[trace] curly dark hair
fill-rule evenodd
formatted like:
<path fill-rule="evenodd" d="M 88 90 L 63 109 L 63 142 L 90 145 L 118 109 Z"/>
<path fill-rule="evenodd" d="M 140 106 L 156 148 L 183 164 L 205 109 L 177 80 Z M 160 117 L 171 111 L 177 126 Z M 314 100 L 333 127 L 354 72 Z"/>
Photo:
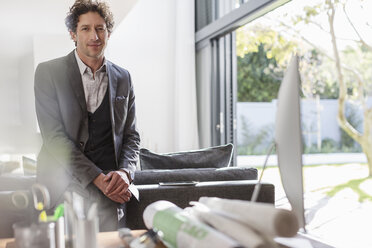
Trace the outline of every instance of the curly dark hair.
<path fill-rule="evenodd" d="M 69 13 L 68 11 L 67 16 L 65 19 L 65 23 L 69 31 L 76 33 L 77 25 L 79 20 L 79 16 L 83 14 L 85 14 L 89 12 L 97 12 L 105 21 L 108 32 L 111 33 L 114 25 L 113 16 L 112 12 L 109 10 L 109 6 L 104 2 L 95 1 L 89 0 L 76 0 L 72 7 L 71 7 Z"/>

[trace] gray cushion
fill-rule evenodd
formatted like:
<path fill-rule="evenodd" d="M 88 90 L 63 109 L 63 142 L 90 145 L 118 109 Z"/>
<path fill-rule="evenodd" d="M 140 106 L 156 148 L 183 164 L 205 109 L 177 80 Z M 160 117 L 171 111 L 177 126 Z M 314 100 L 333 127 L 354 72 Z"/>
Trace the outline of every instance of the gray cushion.
<path fill-rule="evenodd" d="M 212 147 L 204 149 L 184 152 L 171 153 L 163 154 L 158 154 L 150 151 L 144 148 L 140 149 L 140 162 L 141 170 L 166 169 L 174 169 L 197 168 L 219 168 L 226 167 L 230 166 L 231 158 L 232 158 L 233 146 L 231 143 L 226 145 Z"/>
<path fill-rule="evenodd" d="M 243 180 L 257 180 L 257 169 L 255 168 L 224 167 L 226 168 L 206 168 L 192 169 L 158 170 L 154 170 L 136 171 L 135 173 L 134 184 L 138 185 L 149 184 L 157 184 L 160 182 L 171 182 L 194 181 L 202 182 L 213 181 L 220 181 Z"/>

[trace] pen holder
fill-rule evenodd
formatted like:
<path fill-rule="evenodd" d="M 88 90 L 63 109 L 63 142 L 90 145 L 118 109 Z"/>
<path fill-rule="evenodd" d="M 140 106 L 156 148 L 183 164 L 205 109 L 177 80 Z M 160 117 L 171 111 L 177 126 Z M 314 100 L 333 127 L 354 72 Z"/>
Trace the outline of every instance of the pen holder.
<path fill-rule="evenodd" d="M 96 239 L 98 231 L 98 222 L 97 205 L 96 203 L 90 204 L 86 203 L 84 198 L 75 192 L 66 192 L 65 195 L 64 209 L 66 238 L 65 247 L 82 248 L 97 248 L 97 243 Z"/>
<path fill-rule="evenodd" d="M 75 219 L 74 227 L 75 233 L 73 240 L 73 247 L 76 248 L 95 248 L 97 247 L 97 243 L 96 239 L 98 231 L 98 223 L 97 218 L 95 218 L 91 220 L 87 219 Z"/>
<path fill-rule="evenodd" d="M 26 222 L 19 222 L 14 224 L 13 225 L 14 234 L 16 246 L 18 248 L 55 248 L 55 223 L 46 223 L 30 224 Z"/>
<path fill-rule="evenodd" d="M 69 204 L 66 200 L 64 204 L 65 208 L 64 214 L 65 230 L 65 247 L 68 248 L 72 248 L 73 246 L 73 237 L 74 219 L 73 212 L 71 204 Z"/>
<path fill-rule="evenodd" d="M 65 248 L 65 232 L 64 217 L 60 217 L 55 221 L 49 223 L 55 223 L 55 244 L 56 248 Z"/>

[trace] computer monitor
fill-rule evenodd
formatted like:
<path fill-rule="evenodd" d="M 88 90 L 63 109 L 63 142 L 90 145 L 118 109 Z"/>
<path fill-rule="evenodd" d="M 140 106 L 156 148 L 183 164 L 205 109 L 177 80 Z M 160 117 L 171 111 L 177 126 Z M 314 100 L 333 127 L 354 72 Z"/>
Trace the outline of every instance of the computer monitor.
<path fill-rule="evenodd" d="M 298 69 L 298 56 L 293 56 L 286 71 L 279 90 L 278 96 L 275 127 L 275 136 L 276 150 L 278 157 L 278 161 L 279 169 L 284 190 L 294 212 L 298 218 L 299 226 L 305 230 L 304 203 L 303 194 L 303 175 L 302 156 L 303 150 L 301 129 L 300 106 L 300 85 L 301 81 Z"/>

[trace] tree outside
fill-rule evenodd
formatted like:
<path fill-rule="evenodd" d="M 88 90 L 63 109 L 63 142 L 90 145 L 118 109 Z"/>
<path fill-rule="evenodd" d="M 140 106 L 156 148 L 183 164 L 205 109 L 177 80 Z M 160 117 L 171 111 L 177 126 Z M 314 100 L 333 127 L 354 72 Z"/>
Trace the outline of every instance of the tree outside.
<path fill-rule="evenodd" d="M 368 99 L 371 95 L 372 71 L 372 50 L 371 41 L 367 40 L 370 36 L 372 22 L 365 6 L 372 3 L 366 1 L 354 0 L 350 1 L 328 0 L 324 1 L 296 1 L 296 11 L 290 14 L 287 7 L 285 11 L 278 10 L 261 17 L 259 22 L 253 22 L 241 28 L 237 33 L 238 75 L 238 101 L 266 102 L 276 98 L 277 93 L 285 68 L 292 54 L 297 53 L 300 58 L 300 69 L 302 80 L 302 92 L 303 98 L 317 99 L 338 99 L 339 111 L 337 116 L 341 130 L 341 140 L 343 144 L 341 151 L 357 151 L 361 149 L 366 155 L 369 166 L 369 175 L 372 176 L 372 110 L 368 103 Z M 363 117 L 358 119 L 356 113 L 359 108 Z M 332 145 L 332 141 L 326 141 L 325 146 Z M 308 152 L 317 152 L 316 149 L 308 149 Z M 301 11 L 297 11 L 300 5 Z"/>

